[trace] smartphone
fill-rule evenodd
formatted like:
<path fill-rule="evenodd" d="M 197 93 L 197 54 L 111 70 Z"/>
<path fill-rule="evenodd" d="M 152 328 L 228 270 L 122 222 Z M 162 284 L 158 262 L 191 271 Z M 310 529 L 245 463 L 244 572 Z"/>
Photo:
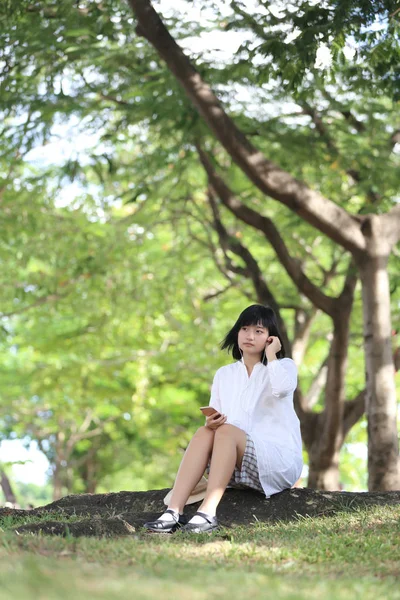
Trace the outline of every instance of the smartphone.
<path fill-rule="evenodd" d="M 216 409 L 210 406 L 206 406 L 208 407 L 200 407 L 200 409 L 205 416 L 210 416 L 214 415 L 214 418 L 216 418 L 221 415 L 220 414 Z"/>

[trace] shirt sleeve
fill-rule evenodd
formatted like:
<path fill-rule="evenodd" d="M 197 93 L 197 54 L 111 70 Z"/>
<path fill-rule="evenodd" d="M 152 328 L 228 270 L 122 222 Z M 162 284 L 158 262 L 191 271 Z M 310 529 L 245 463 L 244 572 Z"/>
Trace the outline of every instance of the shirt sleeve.
<path fill-rule="evenodd" d="M 293 393 L 297 386 L 297 367 L 293 360 L 289 358 L 285 358 L 281 359 L 277 359 L 267 363 L 267 367 L 269 372 L 272 394 L 277 397 L 288 395 L 289 393 Z"/>
<path fill-rule="evenodd" d="M 215 374 L 212 385 L 211 391 L 211 395 L 210 399 L 209 406 L 211 406 L 220 412 L 222 411 L 221 404 L 219 386 L 219 372 L 218 370 Z"/>

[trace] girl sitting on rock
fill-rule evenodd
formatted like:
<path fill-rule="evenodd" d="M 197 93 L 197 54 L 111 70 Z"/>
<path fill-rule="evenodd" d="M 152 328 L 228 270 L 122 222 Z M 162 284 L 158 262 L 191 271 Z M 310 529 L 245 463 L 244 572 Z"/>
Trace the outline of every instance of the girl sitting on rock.
<path fill-rule="evenodd" d="M 269 306 L 253 305 L 243 311 L 221 344 L 221 349 L 227 349 L 236 361 L 217 370 L 212 385 L 210 405 L 219 412 L 206 418 L 206 422 L 194 435 L 184 455 L 177 474 L 167 510 L 155 521 L 144 523 L 148 531 L 163 533 L 171 533 L 178 529 L 193 533 L 210 532 L 218 527 L 216 511 L 227 486 L 252 488 L 265 494 L 268 499 L 271 495 L 292 487 L 301 475 L 302 467 L 302 445 L 299 420 L 293 408 L 293 394 L 297 384 L 297 368 L 292 359 L 286 358 L 274 311 Z M 183 514 L 183 509 L 192 491 L 203 475 L 208 465 L 209 472 L 206 494 L 196 514 L 187 522 Z"/>

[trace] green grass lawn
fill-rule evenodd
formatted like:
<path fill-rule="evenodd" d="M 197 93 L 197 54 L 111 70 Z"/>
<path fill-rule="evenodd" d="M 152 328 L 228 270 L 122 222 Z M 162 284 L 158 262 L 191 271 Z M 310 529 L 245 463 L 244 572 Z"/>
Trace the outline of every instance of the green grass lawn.
<path fill-rule="evenodd" d="M 0 600 L 108 599 L 168 599 L 197 600 L 246 598 L 250 599 L 339 600 L 345 599 L 382 600 L 400 599 L 400 506 L 345 512 L 329 518 L 300 518 L 295 522 L 270 525 L 258 523 L 199 536 L 177 534 L 168 536 L 152 535 L 139 531 L 131 536 L 117 539 L 69 538 L 16 535 L 10 531 L 11 520 L 2 524 L 0 543 Z"/>

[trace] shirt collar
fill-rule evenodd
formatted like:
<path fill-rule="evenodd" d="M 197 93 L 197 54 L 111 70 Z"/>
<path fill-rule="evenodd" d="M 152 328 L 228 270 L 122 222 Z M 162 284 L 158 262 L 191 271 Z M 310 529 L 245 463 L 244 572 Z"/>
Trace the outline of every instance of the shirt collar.
<path fill-rule="evenodd" d="M 264 364 L 260 361 L 256 363 L 253 368 L 254 368 L 259 365 L 260 365 Z M 242 363 L 245 366 L 244 360 L 242 356 L 241 358 L 238 362 Z"/>

